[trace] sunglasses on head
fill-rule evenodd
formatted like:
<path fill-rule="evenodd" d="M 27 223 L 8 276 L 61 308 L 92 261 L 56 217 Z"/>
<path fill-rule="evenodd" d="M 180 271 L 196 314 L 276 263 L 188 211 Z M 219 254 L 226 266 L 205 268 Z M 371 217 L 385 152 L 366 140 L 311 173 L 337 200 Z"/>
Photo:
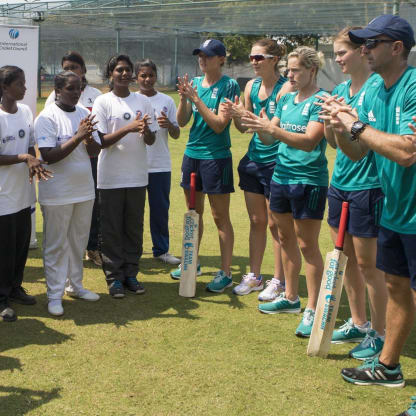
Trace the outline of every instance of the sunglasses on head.
<path fill-rule="evenodd" d="M 395 40 L 387 39 L 366 39 L 363 44 L 367 49 L 373 49 L 377 47 L 379 43 L 391 43 L 395 42 Z"/>
<path fill-rule="evenodd" d="M 251 62 L 254 61 L 262 61 L 266 59 L 267 58 L 272 58 L 276 57 L 274 55 L 266 54 L 258 54 L 254 55 L 249 55 L 249 59 Z"/>

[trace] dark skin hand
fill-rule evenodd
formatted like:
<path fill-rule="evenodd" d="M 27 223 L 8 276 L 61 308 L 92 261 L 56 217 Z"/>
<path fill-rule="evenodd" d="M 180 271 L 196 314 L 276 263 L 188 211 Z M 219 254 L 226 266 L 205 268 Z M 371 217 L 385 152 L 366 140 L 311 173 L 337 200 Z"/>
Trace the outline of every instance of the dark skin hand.
<path fill-rule="evenodd" d="M 83 140 L 88 149 L 90 146 L 90 150 L 94 152 L 94 149 L 98 149 L 100 148 L 99 144 L 94 141 L 92 134 L 96 129 L 93 127 L 97 124 L 94 121 L 94 116 L 89 115 L 81 121 L 77 131 L 73 137 L 64 143 L 53 148 L 51 147 L 39 148 L 43 159 L 50 164 L 56 163 L 68 156 Z"/>

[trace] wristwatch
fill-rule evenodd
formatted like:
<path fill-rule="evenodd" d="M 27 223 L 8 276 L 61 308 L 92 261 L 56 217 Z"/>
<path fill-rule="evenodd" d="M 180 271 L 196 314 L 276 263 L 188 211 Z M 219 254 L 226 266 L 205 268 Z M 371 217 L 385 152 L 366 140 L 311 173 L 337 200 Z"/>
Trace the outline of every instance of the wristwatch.
<path fill-rule="evenodd" d="M 352 141 L 356 141 L 359 139 L 359 135 L 364 131 L 368 124 L 361 122 L 363 121 L 357 120 L 352 124 L 351 131 L 350 130 L 351 135 L 350 140 Z"/>

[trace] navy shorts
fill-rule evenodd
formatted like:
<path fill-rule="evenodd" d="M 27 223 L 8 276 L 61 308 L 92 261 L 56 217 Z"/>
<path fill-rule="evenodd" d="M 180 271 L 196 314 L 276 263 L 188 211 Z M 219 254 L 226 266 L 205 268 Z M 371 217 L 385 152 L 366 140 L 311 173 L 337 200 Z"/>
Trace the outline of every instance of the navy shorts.
<path fill-rule="evenodd" d="M 197 174 L 196 183 L 196 190 L 208 194 L 225 194 L 234 192 L 233 177 L 232 158 L 216 159 L 204 160 L 206 159 L 195 159 L 184 155 L 181 169 L 182 173 L 180 185 L 185 189 L 190 189 L 190 176 L 193 171 Z"/>
<path fill-rule="evenodd" d="M 371 238 L 377 237 L 379 230 L 379 224 L 382 211 L 384 195 L 381 188 L 376 188 L 367 190 L 353 191 L 343 191 L 330 185 L 328 192 L 328 223 L 331 227 L 338 228 L 342 209 L 342 202 L 345 201 L 349 203 L 349 211 L 347 227 L 347 231 L 350 235 L 358 237 Z"/>
<path fill-rule="evenodd" d="M 325 186 L 321 186 L 297 184 L 283 185 L 277 183 L 271 180 L 270 210 L 279 213 L 292 213 L 294 219 L 315 219 L 322 220 L 324 215 L 327 192 L 328 188 Z"/>
<path fill-rule="evenodd" d="M 380 226 L 380 228 L 377 243 L 377 257 L 376 264 L 377 268 L 387 273 L 398 276 L 409 277 L 412 289 L 416 290 L 416 234 L 401 234 Z"/>
<path fill-rule="evenodd" d="M 239 187 L 244 191 L 263 195 L 267 198 L 269 198 L 270 192 L 270 184 L 275 166 L 275 162 L 267 163 L 260 163 L 250 160 L 246 154 L 241 160 L 238 167 L 239 179 Z"/>

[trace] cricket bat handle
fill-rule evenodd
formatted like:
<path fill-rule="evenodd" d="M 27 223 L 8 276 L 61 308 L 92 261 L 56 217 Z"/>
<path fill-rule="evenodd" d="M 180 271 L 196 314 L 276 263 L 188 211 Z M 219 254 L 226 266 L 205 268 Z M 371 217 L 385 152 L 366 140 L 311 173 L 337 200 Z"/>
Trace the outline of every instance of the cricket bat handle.
<path fill-rule="evenodd" d="M 342 208 L 340 221 L 339 225 L 337 238 L 336 241 L 335 248 L 341 251 L 343 251 L 345 233 L 347 224 L 348 212 L 349 203 L 344 201 L 342 204 Z"/>
<path fill-rule="evenodd" d="M 189 209 L 191 210 L 195 210 L 196 189 L 196 173 L 194 172 L 191 173 L 190 182 L 190 192 Z"/>

